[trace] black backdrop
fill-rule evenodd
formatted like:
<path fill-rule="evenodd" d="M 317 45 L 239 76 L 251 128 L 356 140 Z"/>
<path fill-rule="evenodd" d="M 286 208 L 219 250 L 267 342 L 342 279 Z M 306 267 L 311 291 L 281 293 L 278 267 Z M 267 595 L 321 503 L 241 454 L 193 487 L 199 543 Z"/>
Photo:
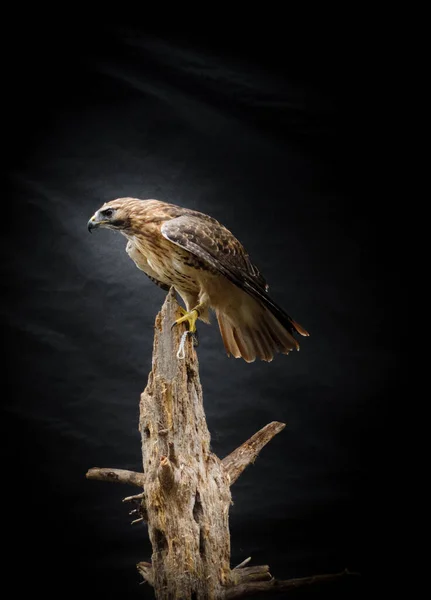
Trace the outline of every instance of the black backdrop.
<path fill-rule="evenodd" d="M 7 148 L 12 187 L 3 212 L 5 273 L 2 307 L 8 390 L 3 399 L 4 480 L 8 482 L 4 516 L 10 578 L 22 592 L 41 589 L 49 599 L 60 592 L 84 590 L 95 597 L 151 598 L 150 589 L 140 586 L 134 563 L 150 559 L 151 549 L 144 526 L 132 526 L 121 498 L 134 490 L 85 480 L 86 469 L 98 465 L 140 470 L 138 400 L 150 369 L 153 321 L 165 295 L 139 272 L 124 251 L 125 239 L 107 230 L 88 235 L 86 221 L 104 201 L 122 196 L 161 199 L 206 212 L 217 218 L 237 235 L 269 282 L 273 298 L 312 333 L 297 353 L 267 363 L 248 364 L 225 356 L 218 328 L 201 324 L 199 354 L 205 406 L 213 449 L 221 458 L 267 423 L 278 419 L 288 424 L 233 487 L 231 523 L 233 565 L 252 555 L 253 564 L 269 564 L 275 577 L 288 578 L 351 569 L 369 576 L 378 557 L 382 523 L 376 533 L 384 481 L 383 456 L 378 443 L 396 364 L 391 338 L 383 334 L 388 314 L 379 248 L 379 204 L 365 180 L 372 167 L 373 140 L 367 137 L 368 115 L 363 101 L 367 93 L 365 46 L 306 39 L 293 48 L 282 38 L 222 36 L 153 34 L 137 26 L 31 27 L 15 41 L 5 126 L 11 132 Z M 342 585 L 333 590 L 352 597 L 360 583 L 356 583 L 347 591 Z M 321 598 L 328 591 L 320 588 L 303 595 Z"/>

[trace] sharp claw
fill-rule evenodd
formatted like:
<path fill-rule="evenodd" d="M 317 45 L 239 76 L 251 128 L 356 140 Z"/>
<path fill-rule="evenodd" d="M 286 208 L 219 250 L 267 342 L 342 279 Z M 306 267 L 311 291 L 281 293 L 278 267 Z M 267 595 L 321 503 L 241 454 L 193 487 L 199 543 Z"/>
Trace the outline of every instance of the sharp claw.
<path fill-rule="evenodd" d="M 173 330 L 174 326 L 183 323 L 187 323 L 188 332 L 192 334 L 194 342 L 194 346 L 198 345 L 197 333 L 196 328 L 196 322 L 199 316 L 199 311 L 196 309 L 191 310 L 193 311 L 188 312 L 182 309 L 183 316 L 181 317 L 172 324 L 170 329 Z"/>

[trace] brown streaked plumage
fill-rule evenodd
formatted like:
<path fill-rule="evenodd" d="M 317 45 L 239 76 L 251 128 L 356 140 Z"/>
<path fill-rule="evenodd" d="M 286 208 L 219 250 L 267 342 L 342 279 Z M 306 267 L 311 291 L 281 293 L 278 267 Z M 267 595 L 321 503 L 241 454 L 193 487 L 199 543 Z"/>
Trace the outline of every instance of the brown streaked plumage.
<path fill-rule="evenodd" d="M 270 362 L 277 352 L 287 354 L 292 350 L 299 350 L 299 344 L 293 333 L 308 336 L 307 332 L 278 306 L 268 295 L 268 285 L 259 271 L 252 263 L 244 248 L 231 232 L 213 218 L 202 213 L 156 200 L 142 200 L 131 198 L 120 198 L 106 203 L 93 215 L 88 224 L 89 231 L 100 226 L 120 231 L 128 240 L 126 250 L 139 269 L 145 272 L 153 282 L 165 289 L 173 286 L 184 301 L 189 316 L 196 309 L 195 317 L 209 323 L 209 308 L 215 311 L 224 345 L 228 354 L 252 362 L 256 357 Z"/>

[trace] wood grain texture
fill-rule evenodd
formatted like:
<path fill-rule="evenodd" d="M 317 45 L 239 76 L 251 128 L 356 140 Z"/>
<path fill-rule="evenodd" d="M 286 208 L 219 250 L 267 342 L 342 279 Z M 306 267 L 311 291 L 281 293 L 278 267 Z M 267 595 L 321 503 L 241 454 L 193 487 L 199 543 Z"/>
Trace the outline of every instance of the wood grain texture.
<path fill-rule="evenodd" d="M 144 477 L 143 473 L 139 473 L 127 470 L 112 468 L 103 468 L 95 467 L 88 470 L 86 474 L 86 478 L 89 479 L 104 481 L 116 483 L 121 483 L 139 487 L 143 487 L 144 483 Z"/>
<path fill-rule="evenodd" d="M 283 423 L 274 421 L 263 428 L 255 434 L 248 440 L 222 460 L 222 464 L 229 476 L 231 486 L 235 482 L 247 466 L 255 460 L 262 449 L 275 435 L 284 429 L 286 425 Z"/>
<path fill-rule="evenodd" d="M 139 426 L 142 444 L 143 474 L 119 469 L 95 468 L 88 470 L 87 478 L 129 484 L 144 488 L 141 493 L 127 497 L 122 501 L 132 503 L 133 523 L 147 522 L 152 548 L 151 562 L 141 561 L 136 566 L 143 579 L 154 588 L 155 597 L 160 600 L 219 600 L 281 592 L 289 592 L 295 589 L 338 580 L 353 573 L 347 572 L 280 581 L 273 579 L 268 565 L 249 566 L 250 556 L 234 569 L 230 567 L 229 509 L 232 501 L 230 487 L 270 440 L 285 427 L 284 423 L 274 421 L 263 428 L 221 461 L 210 449 L 210 437 L 204 411 L 198 360 L 191 337 L 187 336 L 184 346 L 184 358 L 178 358 L 177 353 L 185 329 L 183 325 L 170 328 L 180 314 L 172 287 L 155 322 L 152 369 L 145 389 L 141 396 Z"/>
<path fill-rule="evenodd" d="M 171 291 L 156 321 L 153 354 L 153 367 L 140 403 L 140 429 L 142 440 L 143 467 L 146 481 L 144 491 L 148 517 L 148 530 L 153 549 L 152 562 L 153 584 L 157 598 L 223 598 L 226 585 L 231 583 L 230 558 L 230 539 L 228 521 L 229 507 L 231 503 L 230 480 L 219 459 L 210 451 L 210 437 L 205 418 L 198 368 L 198 359 L 190 338 L 185 344 L 185 359 L 177 359 L 177 352 L 184 326 L 171 328 L 171 324 L 179 317 L 177 301 Z"/>

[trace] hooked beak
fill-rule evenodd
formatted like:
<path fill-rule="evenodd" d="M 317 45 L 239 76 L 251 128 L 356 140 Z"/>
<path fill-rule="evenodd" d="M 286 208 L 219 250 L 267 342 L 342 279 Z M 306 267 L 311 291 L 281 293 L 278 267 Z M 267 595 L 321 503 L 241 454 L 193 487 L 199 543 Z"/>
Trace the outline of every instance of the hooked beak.
<path fill-rule="evenodd" d="M 87 227 L 89 232 L 92 233 L 92 230 L 97 227 L 97 226 L 94 220 L 94 215 L 88 222 Z"/>
<path fill-rule="evenodd" d="M 87 224 L 87 228 L 90 233 L 92 233 L 92 230 L 97 228 L 104 223 L 106 223 L 106 221 L 102 219 L 101 220 L 97 211 L 90 219 Z"/>
<path fill-rule="evenodd" d="M 114 210 L 110 211 L 109 217 L 106 216 L 105 211 L 98 210 L 90 219 L 87 224 L 87 228 L 90 233 L 97 228 L 106 228 L 116 230 L 122 230 L 126 225 L 126 221 L 115 217 L 113 214 Z"/>

